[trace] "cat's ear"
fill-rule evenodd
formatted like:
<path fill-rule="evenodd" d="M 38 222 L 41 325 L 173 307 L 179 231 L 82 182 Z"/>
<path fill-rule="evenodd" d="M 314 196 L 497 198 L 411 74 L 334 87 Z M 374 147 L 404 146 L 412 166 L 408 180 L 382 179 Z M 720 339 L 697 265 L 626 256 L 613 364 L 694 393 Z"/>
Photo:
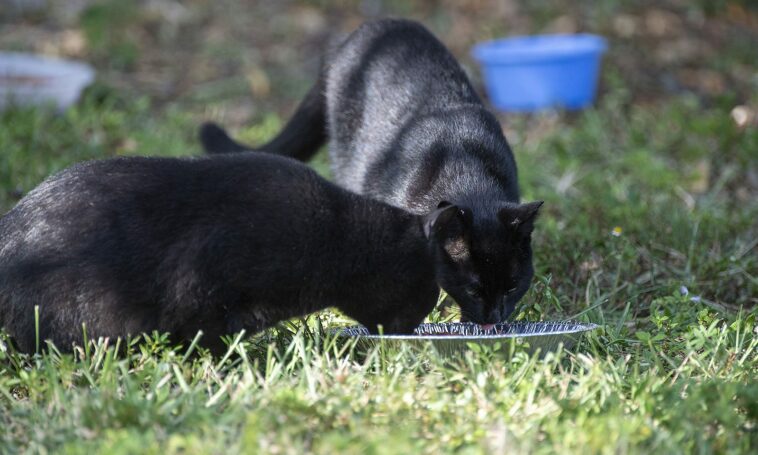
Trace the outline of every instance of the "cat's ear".
<path fill-rule="evenodd" d="M 430 241 L 439 245 L 449 256 L 455 260 L 462 260 L 469 256 L 468 235 L 468 231 L 471 224 L 471 215 L 470 210 L 455 205 L 447 202 L 441 202 L 437 209 L 433 211 L 424 218 L 424 232 L 426 236 Z"/>
<path fill-rule="evenodd" d="M 445 232 L 452 233 L 453 228 L 459 228 L 462 232 L 466 224 L 470 225 L 471 215 L 469 210 L 458 206 L 446 201 L 441 201 L 438 205 L 436 209 L 425 216 L 423 224 L 424 232 L 426 237 L 430 238 L 434 235 L 438 235 Z"/>
<path fill-rule="evenodd" d="M 507 227 L 524 236 L 528 236 L 533 230 L 535 221 L 541 206 L 543 205 L 544 201 L 538 201 L 514 206 L 508 206 L 500 209 L 498 215 L 502 223 Z"/>

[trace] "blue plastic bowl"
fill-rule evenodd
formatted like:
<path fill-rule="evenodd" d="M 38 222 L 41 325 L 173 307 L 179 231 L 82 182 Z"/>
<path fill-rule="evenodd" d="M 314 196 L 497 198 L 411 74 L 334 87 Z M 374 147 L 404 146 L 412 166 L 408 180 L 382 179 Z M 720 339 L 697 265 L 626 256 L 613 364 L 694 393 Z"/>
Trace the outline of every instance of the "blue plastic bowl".
<path fill-rule="evenodd" d="M 587 34 L 514 37 L 481 43 L 473 47 L 472 54 L 481 65 L 487 92 L 494 106 L 502 111 L 534 111 L 550 107 L 559 107 L 571 110 L 580 109 L 592 103 L 595 97 L 601 54 L 608 48 L 603 37 Z"/>

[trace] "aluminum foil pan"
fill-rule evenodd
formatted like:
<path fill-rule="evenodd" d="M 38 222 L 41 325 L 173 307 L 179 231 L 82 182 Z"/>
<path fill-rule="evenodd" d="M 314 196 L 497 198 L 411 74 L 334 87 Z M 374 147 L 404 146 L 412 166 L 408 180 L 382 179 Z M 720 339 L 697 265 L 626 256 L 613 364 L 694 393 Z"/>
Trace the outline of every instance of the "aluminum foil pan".
<path fill-rule="evenodd" d="M 359 345 L 368 347 L 380 344 L 389 347 L 407 344 L 420 348 L 430 344 L 441 354 L 448 355 L 459 354 L 470 349 L 472 344 L 492 346 L 499 345 L 503 352 L 512 352 L 511 344 L 522 346 L 528 352 L 533 353 L 537 351 L 543 353 L 556 350 L 561 344 L 567 349 L 572 349 L 584 333 L 597 328 L 596 324 L 571 321 L 554 321 L 532 322 L 517 321 L 519 322 L 502 323 L 485 326 L 473 323 L 433 323 L 421 324 L 412 334 L 398 335 L 373 335 L 363 326 L 348 327 L 337 331 L 338 335 L 345 337 L 357 337 Z"/>

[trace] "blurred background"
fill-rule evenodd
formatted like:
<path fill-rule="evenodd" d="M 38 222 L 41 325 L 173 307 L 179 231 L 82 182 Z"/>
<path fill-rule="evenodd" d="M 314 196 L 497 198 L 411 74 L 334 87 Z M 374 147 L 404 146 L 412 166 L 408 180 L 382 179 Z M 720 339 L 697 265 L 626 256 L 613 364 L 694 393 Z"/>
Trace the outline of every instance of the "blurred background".
<path fill-rule="evenodd" d="M 126 154 L 185 155 L 201 153 L 195 134 L 200 121 L 216 120 L 245 142 L 260 143 L 276 133 L 315 79 L 324 49 L 368 19 L 389 16 L 413 18 L 422 22 L 452 50 L 483 95 L 480 71 L 470 55 L 471 46 L 480 41 L 521 34 L 589 32 L 604 36 L 610 45 L 603 58 L 598 97 L 593 107 L 579 112 L 546 111 L 536 114 L 498 114 L 516 156 L 524 200 L 546 200 L 535 243 L 538 280 L 526 301 L 535 318 L 571 316 L 597 310 L 601 302 L 606 311 L 631 309 L 635 316 L 647 315 L 650 303 L 670 295 L 720 311 L 758 302 L 758 127 L 758 7 L 749 0 L 577 0 L 307 0 L 253 1 L 228 0 L 0 0 L 0 50 L 32 52 L 85 61 L 97 70 L 97 81 L 86 90 L 78 105 L 62 114 L 42 109 L 16 108 L 0 113 L 0 212 L 7 210 L 50 173 L 81 160 Z M 329 173 L 323 152 L 312 163 L 323 175 Z M 593 322 L 605 316 L 589 313 Z"/>
<path fill-rule="evenodd" d="M 98 69 L 99 82 L 133 96 L 149 96 L 157 109 L 168 103 L 179 104 L 190 112 L 219 117 L 234 127 L 264 118 L 269 113 L 287 116 L 315 78 L 325 46 L 353 30 L 366 19 L 388 16 L 409 17 L 423 22 L 454 52 L 480 87 L 478 72 L 468 52 L 479 41 L 520 34 L 592 32 L 609 38 L 611 47 L 605 58 L 600 94 L 623 88 L 624 103 L 658 104 L 675 95 L 690 94 L 705 104 L 729 107 L 754 103 L 757 81 L 758 12 L 749 0 L 578 1 L 558 0 L 306 0 L 255 1 L 247 0 L 0 0 L 0 49 L 28 51 L 89 61 Z"/>

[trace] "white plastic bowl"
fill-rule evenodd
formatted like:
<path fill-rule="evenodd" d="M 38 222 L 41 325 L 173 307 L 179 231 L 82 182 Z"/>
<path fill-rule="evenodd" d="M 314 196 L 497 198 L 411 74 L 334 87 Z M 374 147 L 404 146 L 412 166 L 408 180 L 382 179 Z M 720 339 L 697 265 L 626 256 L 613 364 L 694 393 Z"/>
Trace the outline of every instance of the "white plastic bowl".
<path fill-rule="evenodd" d="M 95 72 L 90 66 L 83 63 L 39 56 L 32 54 L 0 52 L 0 110 L 4 110 L 8 106 L 12 104 L 21 105 L 42 105 L 51 104 L 62 110 L 73 104 L 79 97 L 83 89 L 93 81 Z"/>

